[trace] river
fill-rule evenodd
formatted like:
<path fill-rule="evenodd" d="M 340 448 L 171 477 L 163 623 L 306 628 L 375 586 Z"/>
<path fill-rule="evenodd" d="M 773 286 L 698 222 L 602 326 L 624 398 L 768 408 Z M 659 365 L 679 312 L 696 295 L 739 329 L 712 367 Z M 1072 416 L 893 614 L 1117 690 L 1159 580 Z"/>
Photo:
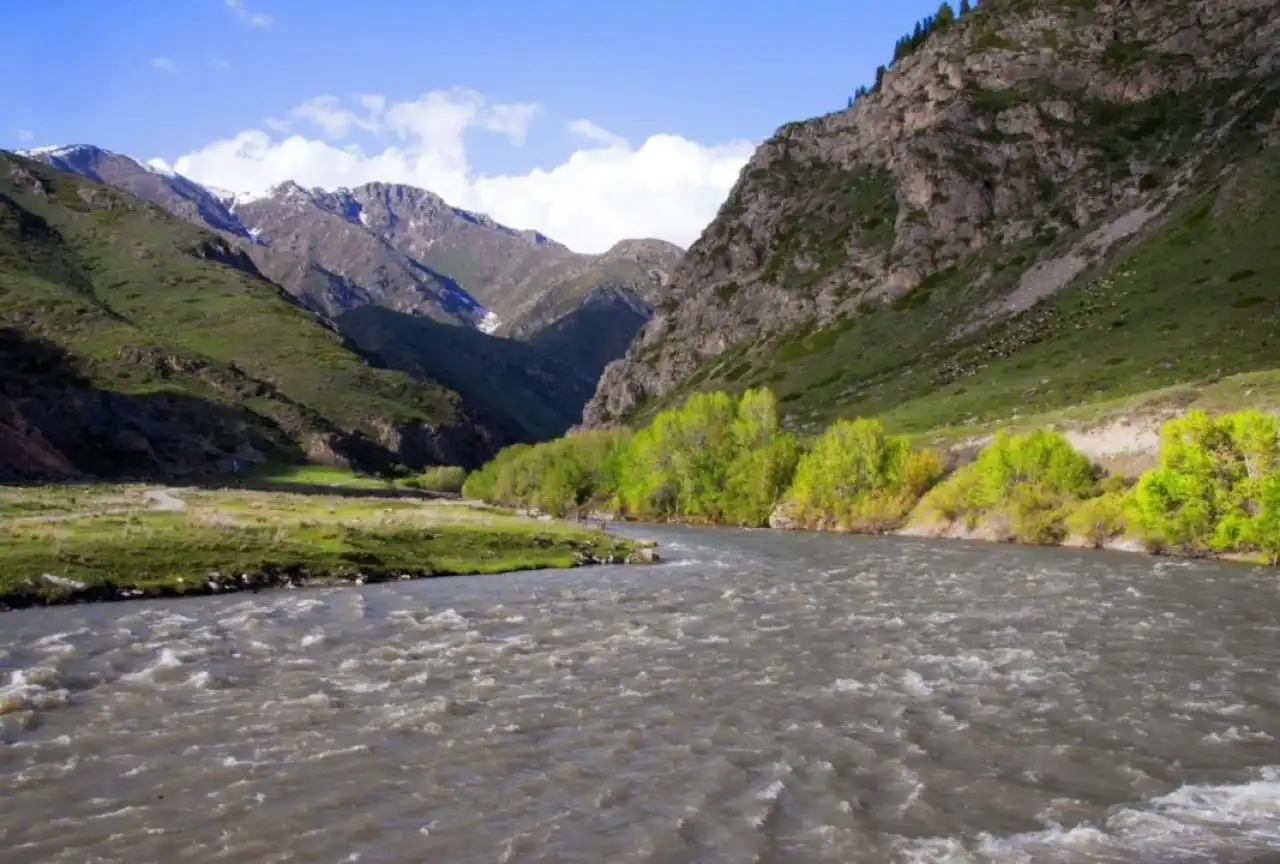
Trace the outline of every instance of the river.
<path fill-rule="evenodd" d="M 29 610 L 0 615 L 0 859 L 9 862 L 889 862 L 1264 861 L 1280 855 L 1280 594 L 1275 573 L 1235 565 L 897 538 L 625 528 L 660 541 L 666 563 L 313 590 Z"/>

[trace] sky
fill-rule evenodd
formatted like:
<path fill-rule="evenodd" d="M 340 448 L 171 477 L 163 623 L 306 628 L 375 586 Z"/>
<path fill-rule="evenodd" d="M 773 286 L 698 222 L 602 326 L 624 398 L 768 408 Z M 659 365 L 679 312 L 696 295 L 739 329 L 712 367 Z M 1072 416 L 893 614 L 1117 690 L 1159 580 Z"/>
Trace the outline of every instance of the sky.
<path fill-rule="evenodd" d="M 431 190 L 457 206 L 483 212 L 517 229 L 535 228 L 581 252 L 600 252 L 625 237 L 657 237 L 688 247 L 711 220 L 756 146 L 783 124 L 839 109 L 890 55 L 895 40 L 938 6 L 936 0 L 663 0 L 596 2 L 569 0 L 46 0 L 21 4 L 16 26 L 1 27 L 0 149 L 92 143 L 235 193 L 258 194 L 285 180 L 330 189 L 375 181 L 408 183 Z"/>

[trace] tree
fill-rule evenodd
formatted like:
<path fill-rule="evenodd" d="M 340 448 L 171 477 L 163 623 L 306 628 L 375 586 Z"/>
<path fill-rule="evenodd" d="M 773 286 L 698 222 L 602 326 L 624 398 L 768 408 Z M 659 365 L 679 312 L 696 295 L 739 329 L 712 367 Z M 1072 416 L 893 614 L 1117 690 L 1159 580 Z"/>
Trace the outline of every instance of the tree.
<path fill-rule="evenodd" d="M 953 22 L 956 18 L 953 8 L 947 0 L 943 0 L 936 13 L 933 21 L 934 29 L 939 29 L 945 27 Z"/>
<path fill-rule="evenodd" d="M 972 9 L 970 0 L 960 0 L 959 11 L 959 15 L 963 16 L 969 13 Z"/>
<path fill-rule="evenodd" d="M 873 88 L 874 92 L 879 92 L 882 86 L 884 76 L 887 68 L 883 65 L 881 65 L 876 68 L 875 75 L 875 80 Z"/>

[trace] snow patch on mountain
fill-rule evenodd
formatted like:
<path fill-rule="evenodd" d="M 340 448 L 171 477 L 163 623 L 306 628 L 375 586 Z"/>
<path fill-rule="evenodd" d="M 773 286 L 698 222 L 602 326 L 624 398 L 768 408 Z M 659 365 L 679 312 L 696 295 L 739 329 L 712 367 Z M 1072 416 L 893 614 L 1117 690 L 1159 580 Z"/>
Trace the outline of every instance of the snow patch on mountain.
<path fill-rule="evenodd" d="M 493 312 L 486 309 L 483 317 L 477 325 L 477 329 L 486 334 L 492 334 L 502 323 L 500 318 Z"/>

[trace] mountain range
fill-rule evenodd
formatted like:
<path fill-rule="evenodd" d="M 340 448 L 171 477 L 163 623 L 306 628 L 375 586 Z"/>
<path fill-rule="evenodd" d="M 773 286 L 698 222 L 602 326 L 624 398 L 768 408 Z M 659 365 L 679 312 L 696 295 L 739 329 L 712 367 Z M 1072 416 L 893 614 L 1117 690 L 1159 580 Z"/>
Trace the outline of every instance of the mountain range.
<path fill-rule="evenodd" d="M 926 18 L 844 109 L 782 126 L 756 150 L 714 219 L 687 253 L 655 240 L 626 240 L 600 256 L 578 255 L 537 232 L 513 230 L 413 187 L 375 183 L 331 192 L 285 183 L 256 198 L 224 193 L 95 147 L 46 148 L 0 161 L 0 464 L 147 464 L 167 470 L 193 470 L 258 452 L 386 465 L 475 464 L 504 444 L 556 436 L 580 418 L 585 427 L 641 422 L 698 390 L 768 387 L 778 395 L 785 425 L 804 434 L 839 416 L 876 416 L 892 429 L 914 432 L 992 423 L 1280 365 L 1280 8 L 1271 0 L 988 0 Z"/>
<path fill-rule="evenodd" d="M 126 192 L 218 235 L 269 280 L 283 287 L 299 304 L 331 321 L 363 355 L 432 383 L 443 382 L 488 419 L 503 440 L 539 440 L 559 434 L 580 419 L 581 411 L 606 363 L 620 356 L 650 314 L 683 250 L 659 240 L 627 240 L 600 255 L 577 254 L 536 231 L 514 231 L 484 215 L 453 207 L 429 191 L 383 182 L 327 192 L 284 182 L 260 196 L 234 195 L 96 146 L 74 145 L 24 151 L 18 155 Z"/>
<path fill-rule="evenodd" d="M 665 297 L 622 359 L 609 365 L 585 414 L 586 426 L 638 423 L 698 390 L 768 386 L 777 393 L 790 428 L 813 431 L 837 416 L 875 416 L 903 432 L 992 422 L 1280 365 L 1280 6 L 1271 0 L 987 0 L 956 15 L 948 5 L 899 42 L 890 63 L 840 111 L 782 126 L 753 155 L 715 218 L 682 260 Z"/>

